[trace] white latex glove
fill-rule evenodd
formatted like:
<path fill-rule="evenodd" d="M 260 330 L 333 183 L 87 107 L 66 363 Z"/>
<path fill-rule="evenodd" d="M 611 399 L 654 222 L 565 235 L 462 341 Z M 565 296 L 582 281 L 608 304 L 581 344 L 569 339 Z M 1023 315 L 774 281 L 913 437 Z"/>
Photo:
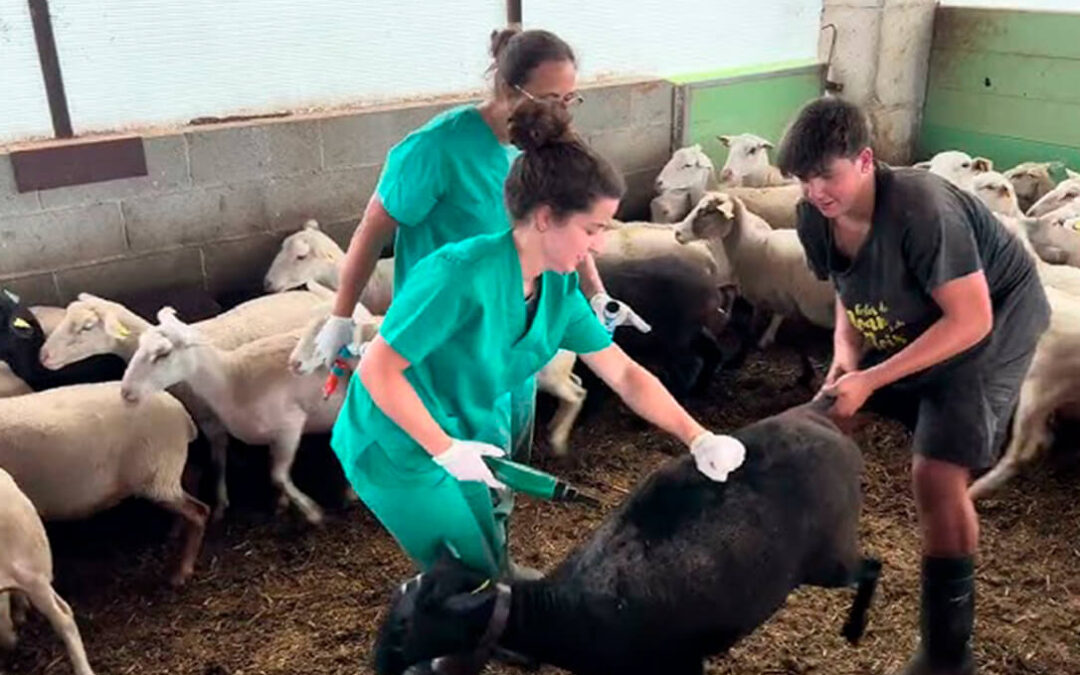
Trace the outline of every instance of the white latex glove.
<path fill-rule="evenodd" d="M 729 474 L 741 466 L 745 458 L 745 446 L 736 438 L 725 435 L 718 435 L 711 432 L 704 432 L 693 439 L 690 448 L 698 470 L 712 480 L 719 482 L 725 482 Z"/>
<path fill-rule="evenodd" d="M 647 333 L 651 331 L 651 326 L 646 322 L 626 304 L 612 298 L 606 293 L 599 293 L 590 298 L 590 305 L 594 312 L 608 331 L 613 332 L 616 327 L 629 323 L 642 333 Z"/>
<path fill-rule="evenodd" d="M 349 317 L 343 317 L 331 315 L 317 334 L 315 340 L 314 356 L 328 368 L 330 367 L 342 348 L 352 341 L 355 328 L 353 320 Z"/>
<path fill-rule="evenodd" d="M 501 448 L 490 444 L 474 441 L 467 441 L 452 439 L 452 443 L 449 449 L 433 457 L 435 461 L 459 481 L 480 481 L 495 489 L 507 489 L 506 485 L 497 480 L 483 460 L 482 456 L 489 456 L 500 457 L 506 454 Z"/>

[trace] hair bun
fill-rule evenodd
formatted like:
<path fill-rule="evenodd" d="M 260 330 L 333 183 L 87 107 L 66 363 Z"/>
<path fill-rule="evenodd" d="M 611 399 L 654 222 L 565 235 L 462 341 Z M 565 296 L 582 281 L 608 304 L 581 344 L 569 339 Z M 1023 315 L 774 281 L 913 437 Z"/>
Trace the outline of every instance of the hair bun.
<path fill-rule="evenodd" d="M 523 152 L 534 152 L 547 146 L 576 142 L 577 138 L 571 128 L 571 116 L 564 106 L 557 103 L 523 99 L 516 107 L 510 117 L 508 126 L 510 141 Z"/>
<path fill-rule="evenodd" d="M 492 58 L 497 61 L 499 56 L 513 37 L 523 31 L 519 26 L 513 26 L 499 30 L 492 30 L 490 42 L 490 53 Z"/>

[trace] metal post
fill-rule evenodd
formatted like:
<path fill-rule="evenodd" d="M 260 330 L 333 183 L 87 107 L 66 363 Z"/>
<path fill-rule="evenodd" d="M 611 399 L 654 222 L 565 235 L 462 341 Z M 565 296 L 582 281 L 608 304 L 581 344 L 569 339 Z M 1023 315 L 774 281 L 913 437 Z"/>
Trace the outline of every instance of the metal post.
<path fill-rule="evenodd" d="M 58 138 L 70 138 L 74 136 L 61 74 L 55 39 L 52 27 L 48 4 L 48 0 L 28 0 L 29 7 L 53 126 L 55 134 Z"/>
<path fill-rule="evenodd" d="M 507 0 L 507 25 L 521 27 L 523 24 L 522 13 L 522 0 Z"/>

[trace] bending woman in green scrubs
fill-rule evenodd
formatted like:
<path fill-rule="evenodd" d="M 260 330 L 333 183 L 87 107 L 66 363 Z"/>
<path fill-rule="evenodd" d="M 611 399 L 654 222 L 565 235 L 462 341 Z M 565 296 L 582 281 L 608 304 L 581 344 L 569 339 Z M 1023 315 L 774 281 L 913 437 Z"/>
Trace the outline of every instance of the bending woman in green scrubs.
<path fill-rule="evenodd" d="M 701 472 L 720 481 L 742 463 L 744 449 L 736 439 L 709 433 L 683 410 L 652 374 L 624 355 L 581 295 L 576 267 L 601 243 L 625 188 L 620 175 L 571 131 L 565 108 L 552 104 L 524 100 L 509 121 L 509 137 L 524 152 L 513 161 L 504 188 L 512 228 L 446 245 L 417 264 L 390 308 L 378 335 L 364 354 L 334 430 L 332 444 L 355 491 L 421 569 L 428 569 L 445 546 L 475 569 L 494 575 L 505 571 L 506 541 L 494 518 L 492 497 L 503 489 L 481 458 L 485 455 L 503 455 L 498 419 L 500 398 L 534 375 L 561 348 L 575 352 L 639 415 L 687 443 Z"/>

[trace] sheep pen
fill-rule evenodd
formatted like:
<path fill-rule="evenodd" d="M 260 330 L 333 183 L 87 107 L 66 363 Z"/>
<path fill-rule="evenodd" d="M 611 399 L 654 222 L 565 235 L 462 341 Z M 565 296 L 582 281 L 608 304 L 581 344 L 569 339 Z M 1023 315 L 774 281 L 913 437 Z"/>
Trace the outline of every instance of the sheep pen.
<path fill-rule="evenodd" d="M 195 576 L 181 592 L 160 583 L 160 568 L 169 546 L 159 528 L 129 526 L 163 516 L 137 502 L 79 525 L 50 525 L 58 590 L 72 605 L 95 666 L 102 672 L 148 675 L 180 673 L 200 675 L 372 673 L 369 650 L 392 589 L 414 573 L 409 562 L 362 504 L 338 505 L 341 484 L 325 478 L 336 469 L 324 435 L 306 438 L 293 473 L 299 486 L 328 507 L 328 526 L 312 530 L 298 517 L 274 519 L 264 452 L 241 447 L 228 458 L 241 466 L 229 473 L 234 512 L 223 524 L 209 528 Z M 1080 463 L 1063 452 L 1045 458 L 980 505 L 983 537 L 978 574 L 979 613 L 976 647 L 985 675 L 1080 673 L 1080 580 L 1076 576 L 1080 530 Z M 872 417 L 855 435 L 866 460 L 861 536 L 865 551 L 883 560 L 881 584 L 861 646 L 849 648 L 838 631 L 853 595 L 806 588 L 792 595 L 786 608 L 723 658 L 708 662 L 712 675 L 838 674 L 885 675 L 901 665 L 916 641 L 919 555 L 914 506 L 909 490 L 909 441 L 900 426 Z M 644 475 L 681 449 L 656 431 L 644 431 L 618 402 L 609 399 L 600 411 L 579 424 L 574 461 L 560 463 L 540 446 L 536 463 L 602 498 L 601 509 L 522 500 L 511 526 L 511 549 L 520 562 L 547 570 L 578 544 Z M 691 404 L 691 411 L 716 430 L 733 429 L 806 400 L 808 391 L 791 386 L 800 370 L 796 353 L 785 346 L 783 328 L 779 345 L 751 357 L 741 371 L 716 378 L 707 398 Z M 42 617 L 33 615 L 20 632 L 20 646 L 13 655 L 0 655 L 0 671 L 14 675 L 68 672 L 63 647 Z M 502 675 L 521 671 L 493 663 L 486 672 Z M 825 360 L 828 345 L 818 345 L 817 359 Z M 544 667 L 540 675 L 562 672 Z"/>

